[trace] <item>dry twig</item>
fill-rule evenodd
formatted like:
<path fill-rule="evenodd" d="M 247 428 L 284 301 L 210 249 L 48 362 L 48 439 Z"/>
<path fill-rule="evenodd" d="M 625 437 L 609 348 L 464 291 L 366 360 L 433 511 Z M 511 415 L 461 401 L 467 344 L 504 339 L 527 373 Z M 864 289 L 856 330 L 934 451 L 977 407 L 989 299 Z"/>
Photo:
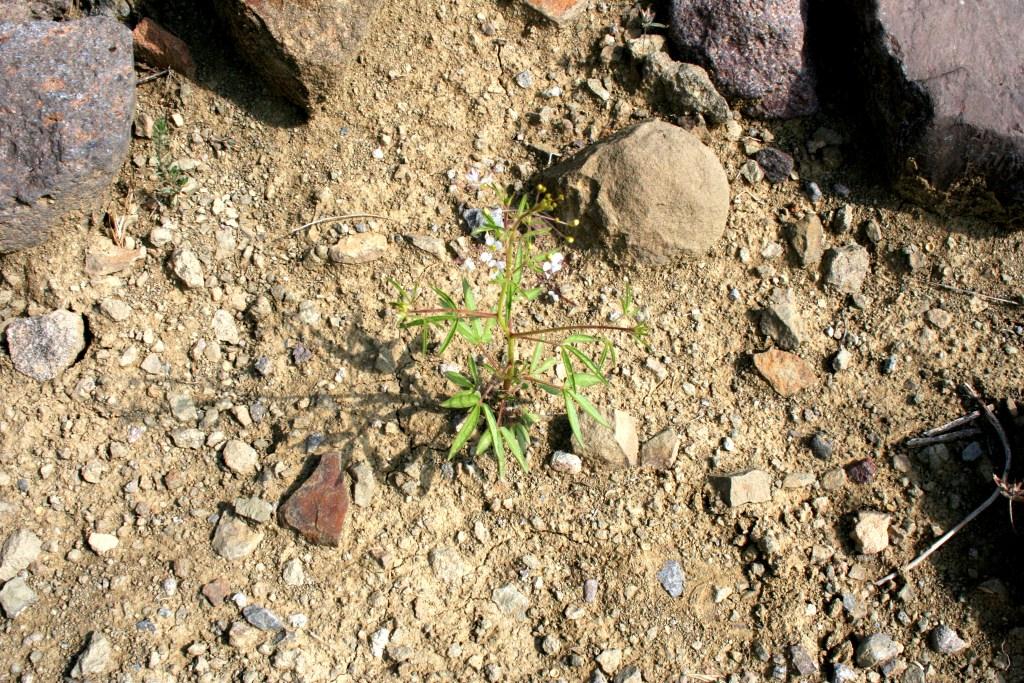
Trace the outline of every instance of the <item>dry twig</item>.
<path fill-rule="evenodd" d="M 908 439 L 904 444 L 910 448 L 919 448 L 935 444 L 954 442 L 968 439 L 981 433 L 981 430 L 976 428 L 969 428 L 967 429 Z"/>
<path fill-rule="evenodd" d="M 970 423 L 982 415 L 979 409 L 959 418 L 957 418 L 945 424 L 928 430 L 922 433 L 922 437 L 928 437 L 937 435 Z M 987 408 L 990 410 L 994 409 L 994 404 L 988 404 Z"/>
<path fill-rule="evenodd" d="M 929 286 L 965 295 L 973 296 L 1000 304 L 1015 306 L 1021 306 L 1022 302 L 995 296 L 987 295 L 976 291 L 953 286 L 928 280 L 925 280 L 924 283 Z"/>
<path fill-rule="evenodd" d="M 982 513 L 1004 494 L 1003 489 L 997 485 L 996 490 L 982 503 L 957 524 L 935 541 L 923 552 L 906 565 L 876 581 L 875 585 L 880 586 L 893 580 L 902 573 L 908 572 L 925 560 L 936 551 L 958 532 Z M 1006 480 L 1011 467 L 1012 453 L 1005 431 L 993 412 L 992 407 L 984 402 L 972 385 L 966 383 L 963 388 L 976 400 L 981 404 L 983 413 L 996 432 L 1004 451 L 1004 466 L 1002 480 Z"/>
<path fill-rule="evenodd" d="M 336 221 L 360 219 L 376 219 L 390 221 L 395 221 L 392 218 L 382 215 L 358 213 L 356 214 L 350 214 L 335 216 L 322 217 L 306 223 L 275 239 L 276 241 L 295 234 L 314 226 L 329 222 Z"/>
<path fill-rule="evenodd" d="M 166 76 L 170 73 L 170 69 L 163 69 L 139 79 L 136 82 L 136 86 L 141 85 L 152 81 L 162 77 Z"/>

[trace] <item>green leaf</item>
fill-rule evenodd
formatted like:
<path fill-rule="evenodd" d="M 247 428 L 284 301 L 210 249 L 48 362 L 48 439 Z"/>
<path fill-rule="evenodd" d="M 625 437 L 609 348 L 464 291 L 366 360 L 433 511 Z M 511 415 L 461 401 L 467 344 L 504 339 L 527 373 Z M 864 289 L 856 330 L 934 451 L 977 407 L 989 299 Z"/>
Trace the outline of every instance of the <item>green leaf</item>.
<path fill-rule="evenodd" d="M 560 351 L 566 375 L 566 386 L 575 390 L 576 386 L 575 381 L 575 371 L 574 369 L 566 347 L 562 347 Z"/>
<path fill-rule="evenodd" d="M 537 375 L 541 375 L 545 374 L 551 370 L 557 364 L 559 359 L 556 357 L 552 357 L 543 362 L 533 373 Z"/>
<path fill-rule="evenodd" d="M 587 414 L 604 427 L 610 428 L 611 426 L 601 413 L 597 409 L 587 398 L 575 392 L 571 392 L 572 398 L 580 405 Z"/>
<path fill-rule="evenodd" d="M 529 466 L 519 442 L 511 430 L 505 426 L 499 428 L 502 435 L 504 442 L 512 453 L 524 471 L 529 471 Z"/>
<path fill-rule="evenodd" d="M 568 391 L 564 391 L 562 395 L 564 400 L 567 416 L 572 432 L 580 446 L 585 445 L 580 427 L 579 419 L 576 407 Z"/>
<path fill-rule="evenodd" d="M 604 343 L 604 341 L 601 337 L 579 333 L 574 333 L 566 338 L 563 343 L 565 344 L 586 343 Z"/>
<path fill-rule="evenodd" d="M 432 287 L 432 289 L 438 296 L 442 307 L 453 310 L 458 308 L 451 296 L 442 290 L 436 287 Z"/>
<path fill-rule="evenodd" d="M 440 314 L 418 318 L 403 322 L 400 327 L 404 329 L 443 322 L 455 320 L 456 316 L 450 313 Z"/>
<path fill-rule="evenodd" d="M 442 343 L 437 352 L 439 355 L 444 353 L 454 338 L 456 332 L 458 328 L 458 324 L 451 326 Z M 427 330 L 424 328 L 424 332 Z"/>
<path fill-rule="evenodd" d="M 473 356 L 468 356 L 468 365 L 471 377 L 475 385 L 480 385 L 480 379 L 477 364 Z"/>
<path fill-rule="evenodd" d="M 599 365 L 603 368 L 608 360 L 611 359 L 614 364 L 616 360 L 615 346 L 609 342 L 606 342 L 599 361 Z"/>
<path fill-rule="evenodd" d="M 464 421 L 463 424 L 452 443 L 448 456 L 449 459 L 453 458 L 467 442 L 474 432 L 479 421 L 481 408 L 479 403 L 468 415 Z"/>
<path fill-rule="evenodd" d="M 468 310 L 475 310 L 476 306 L 475 297 L 470 284 L 466 278 L 462 278 L 462 282 L 463 296 L 465 305 Z"/>
<path fill-rule="evenodd" d="M 485 226 L 492 230 L 500 230 L 502 227 L 495 220 L 490 210 L 486 209 L 482 209 L 481 213 L 483 217 Z"/>
<path fill-rule="evenodd" d="M 492 439 L 490 431 L 484 431 L 475 448 L 475 455 L 478 456 L 485 452 L 490 446 L 492 442 Z"/>
<path fill-rule="evenodd" d="M 596 375 L 591 373 L 580 373 L 576 375 L 576 386 L 577 390 L 585 389 L 595 385 L 607 383 L 607 379 L 600 375 Z"/>
<path fill-rule="evenodd" d="M 454 371 L 446 371 L 445 375 L 449 381 L 464 389 L 471 389 L 474 385 L 466 376 Z"/>
<path fill-rule="evenodd" d="M 538 343 L 535 343 L 534 349 L 532 354 L 530 366 L 531 370 L 530 369 L 531 374 L 535 374 L 537 371 L 538 365 L 540 361 L 542 352 L 542 344 Z"/>
<path fill-rule="evenodd" d="M 575 347 L 571 345 L 566 345 L 562 347 L 574 356 L 589 369 L 592 373 L 601 376 L 601 370 L 597 363 L 586 354 Z"/>
<path fill-rule="evenodd" d="M 554 385 L 539 380 L 535 383 L 544 391 L 549 394 L 557 396 L 561 395 L 561 389 L 560 389 Z"/>
<path fill-rule="evenodd" d="M 441 407 L 452 409 L 464 409 L 472 407 L 480 403 L 480 395 L 474 388 L 457 393 L 441 403 Z"/>
<path fill-rule="evenodd" d="M 517 441 L 524 454 L 527 452 L 530 442 L 528 430 L 526 424 L 523 422 L 517 422 L 513 428 Z"/>
<path fill-rule="evenodd" d="M 631 285 L 626 283 L 620 302 L 623 314 L 626 317 L 631 317 L 633 310 L 633 295 Z"/>
<path fill-rule="evenodd" d="M 488 430 L 491 436 L 492 442 L 491 446 L 495 453 L 498 464 L 499 474 L 499 478 L 503 478 L 505 470 L 505 453 L 501 435 L 498 428 L 494 415 L 490 407 L 486 404 L 481 404 L 487 424 Z"/>
<path fill-rule="evenodd" d="M 523 296 L 529 301 L 535 301 L 546 289 L 542 287 L 536 287 L 534 288 L 528 289 L 523 292 Z"/>
<path fill-rule="evenodd" d="M 480 336 L 474 328 L 464 320 L 459 320 L 454 326 L 458 334 L 472 344 L 479 345 L 481 341 Z"/>

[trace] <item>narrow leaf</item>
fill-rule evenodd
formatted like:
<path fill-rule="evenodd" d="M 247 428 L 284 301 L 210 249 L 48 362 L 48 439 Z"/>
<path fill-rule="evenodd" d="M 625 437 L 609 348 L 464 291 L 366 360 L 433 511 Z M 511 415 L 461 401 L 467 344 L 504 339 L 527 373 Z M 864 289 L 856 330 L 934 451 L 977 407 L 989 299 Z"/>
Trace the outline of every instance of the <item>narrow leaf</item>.
<path fill-rule="evenodd" d="M 432 287 L 432 289 L 438 296 L 443 308 L 451 309 L 455 310 L 457 306 L 451 296 L 436 287 Z"/>
<path fill-rule="evenodd" d="M 597 409 L 587 398 L 573 391 L 571 394 L 573 398 L 588 415 L 601 425 L 609 428 L 611 426 L 601 413 Z"/>
<path fill-rule="evenodd" d="M 524 471 L 529 471 L 529 467 L 524 454 L 517 439 L 510 428 L 503 426 L 499 428 L 502 435 L 504 442 L 512 453 Z"/>
<path fill-rule="evenodd" d="M 441 322 L 447 322 L 455 319 L 454 314 L 440 314 L 409 320 L 404 322 L 399 326 L 403 329 L 406 329 L 414 327 L 426 326 Z"/>
<path fill-rule="evenodd" d="M 537 373 L 537 369 L 540 362 L 542 350 L 542 346 L 539 342 L 535 344 L 531 359 L 530 368 L 531 375 Z"/>
<path fill-rule="evenodd" d="M 486 404 L 482 404 L 482 407 L 492 441 L 492 449 L 495 453 L 498 464 L 499 472 L 499 478 L 503 478 L 505 470 L 505 453 L 501 435 L 498 428 L 494 415 L 490 407 Z"/>
<path fill-rule="evenodd" d="M 474 452 L 476 456 L 478 456 L 485 452 L 490 446 L 492 442 L 492 439 L 490 431 L 484 431 L 478 441 Z"/>
<path fill-rule="evenodd" d="M 567 417 L 574 436 L 576 437 L 577 441 L 581 446 L 585 445 L 583 439 L 576 407 L 567 390 L 562 394 L 565 405 Z"/>
<path fill-rule="evenodd" d="M 472 407 L 476 405 L 480 402 L 480 394 L 473 389 L 469 389 L 456 394 L 441 403 L 441 407 L 452 409 L 464 409 Z"/>
<path fill-rule="evenodd" d="M 597 363 L 586 354 L 574 346 L 567 345 L 562 347 L 578 359 L 582 364 L 594 374 L 601 375 L 601 370 Z"/>
<path fill-rule="evenodd" d="M 575 371 L 566 348 L 562 346 L 560 353 L 562 358 L 566 376 L 566 386 L 574 390 L 576 389 L 575 378 Z"/>
<path fill-rule="evenodd" d="M 605 340 L 597 336 L 579 333 L 574 333 L 566 338 L 564 342 L 565 344 L 586 343 L 604 343 Z"/>
<path fill-rule="evenodd" d="M 606 383 L 607 379 L 602 376 L 589 373 L 580 373 L 576 375 L 576 386 L 577 390 L 581 390 L 600 384 Z"/>
<path fill-rule="evenodd" d="M 528 431 L 526 426 L 523 422 L 515 423 L 513 430 L 520 448 L 525 455 L 527 451 L 530 443 Z"/>
<path fill-rule="evenodd" d="M 473 388 L 473 383 L 466 377 L 460 373 L 453 371 L 446 371 L 445 375 L 449 381 L 464 389 L 469 389 Z"/>
<path fill-rule="evenodd" d="M 466 443 L 475 431 L 480 415 L 480 405 L 478 404 L 468 415 L 453 441 L 448 455 L 449 459 L 453 458 Z"/>
<path fill-rule="evenodd" d="M 459 320 L 454 327 L 462 337 L 472 344 L 479 345 L 480 341 L 480 337 L 474 328 L 464 320 Z"/>
<path fill-rule="evenodd" d="M 437 352 L 438 355 L 442 354 L 445 352 L 452 341 L 458 328 L 458 324 L 451 326 L 442 343 Z M 424 327 L 424 332 L 426 329 Z"/>
<path fill-rule="evenodd" d="M 463 297 L 466 308 L 471 311 L 476 309 L 475 297 L 470 284 L 466 278 L 462 278 Z"/>

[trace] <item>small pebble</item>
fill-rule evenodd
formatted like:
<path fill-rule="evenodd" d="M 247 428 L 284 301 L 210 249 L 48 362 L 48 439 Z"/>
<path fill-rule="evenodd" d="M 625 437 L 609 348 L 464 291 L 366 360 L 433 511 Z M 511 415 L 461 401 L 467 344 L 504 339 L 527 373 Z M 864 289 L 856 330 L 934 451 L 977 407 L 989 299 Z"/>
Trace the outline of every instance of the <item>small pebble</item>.
<path fill-rule="evenodd" d="M 950 627 L 944 624 L 940 624 L 933 629 L 930 634 L 928 639 L 929 647 L 940 654 L 954 654 L 959 652 L 967 647 L 967 643 Z"/>
<path fill-rule="evenodd" d="M 813 435 L 810 441 L 809 445 L 813 455 L 817 458 L 821 460 L 827 461 L 831 459 L 834 452 L 834 445 L 828 440 L 824 434 L 819 432 Z"/>
<path fill-rule="evenodd" d="M 657 577 L 662 586 L 669 595 L 674 598 L 678 598 L 682 595 L 685 584 L 685 575 L 681 566 L 677 560 L 668 560 L 657 573 Z"/>
<path fill-rule="evenodd" d="M 854 462 L 846 468 L 849 479 L 855 483 L 860 484 L 867 484 L 872 482 L 877 474 L 878 468 L 874 461 L 869 457 Z"/>

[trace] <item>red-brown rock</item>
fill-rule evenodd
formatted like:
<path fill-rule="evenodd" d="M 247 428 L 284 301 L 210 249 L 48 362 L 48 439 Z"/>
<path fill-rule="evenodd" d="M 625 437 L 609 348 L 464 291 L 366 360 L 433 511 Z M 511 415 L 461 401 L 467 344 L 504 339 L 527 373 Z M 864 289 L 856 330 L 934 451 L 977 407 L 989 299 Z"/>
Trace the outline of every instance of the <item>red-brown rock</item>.
<path fill-rule="evenodd" d="M 211 606 L 218 606 L 224 602 L 231 590 L 230 585 L 224 577 L 219 577 L 214 580 L 204 585 L 201 590 L 201 593 Z"/>
<path fill-rule="evenodd" d="M 281 509 L 281 517 L 284 524 L 294 529 L 310 542 L 319 545 L 338 546 L 350 501 L 348 485 L 342 466 L 340 453 L 328 453 L 322 457 L 314 472 L 284 504 Z"/>
<path fill-rule="evenodd" d="M 169 68 L 190 78 L 195 78 L 196 68 L 187 44 L 182 40 L 149 18 L 143 18 L 136 26 L 133 32 L 134 45 L 136 58 L 141 62 L 160 69 Z"/>
<path fill-rule="evenodd" d="M 0 217 L 0 254 L 37 245 L 46 239 L 55 222 L 71 211 L 89 210 L 101 203 L 127 152 L 135 100 L 135 78 L 130 33 L 121 23 L 109 18 L 95 17 L 65 22 L 37 21 L 0 25 Z"/>
<path fill-rule="evenodd" d="M 215 5 L 226 23 L 238 50 L 250 61 L 266 80 L 284 96 L 309 113 L 322 108 L 328 108 L 344 84 L 346 73 L 354 60 L 380 3 L 357 0 L 216 0 Z"/>
<path fill-rule="evenodd" d="M 525 0 L 525 4 L 541 14 L 548 19 L 558 24 L 570 21 L 581 14 L 588 4 L 588 0 Z"/>
<path fill-rule="evenodd" d="M 769 383 L 775 391 L 784 397 L 791 397 L 817 380 L 813 369 L 809 363 L 795 354 L 775 349 L 771 349 L 762 353 L 754 354 L 754 362 L 758 371 Z"/>

